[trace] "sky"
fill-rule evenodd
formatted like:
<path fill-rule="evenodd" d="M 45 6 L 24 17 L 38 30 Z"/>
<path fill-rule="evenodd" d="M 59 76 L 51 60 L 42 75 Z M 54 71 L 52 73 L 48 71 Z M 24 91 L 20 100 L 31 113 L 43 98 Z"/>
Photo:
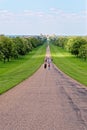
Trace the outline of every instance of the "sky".
<path fill-rule="evenodd" d="M 47 35 L 54 35 L 52 34 L 59 35 L 87 35 L 87 0 L 0 0 L 0 34 L 9 35 L 38 35 L 42 34 Z"/>

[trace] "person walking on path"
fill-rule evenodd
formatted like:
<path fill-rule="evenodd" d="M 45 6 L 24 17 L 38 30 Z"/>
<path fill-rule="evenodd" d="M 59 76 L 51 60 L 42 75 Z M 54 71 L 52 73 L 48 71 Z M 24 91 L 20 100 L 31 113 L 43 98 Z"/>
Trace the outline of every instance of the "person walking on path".
<path fill-rule="evenodd" d="M 48 68 L 47 67 L 47 58 L 45 58 L 44 65 L 44 69 Z"/>
<path fill-rule="evenodd" d="M 44 68 L 45 70 L 48 66 L 48 70 L 50 70 L 50 66 L 51 60 L 49 57 L 46 57 L 44 63 Z"/>
<path fill-rule="evenodd" d="M 44 65 L 44 69 L 48 68 L 47 67 L 47 63 L 45 61 Z"/>
<path fill-rule="evenodd" d="M 50 70 L 50 63 L 48 63 L 48 70 Z"/>
<path fill-rule="evenodd" d="M 48 70 L 50 70 L 51 60 L 51 58 L 49 56 L 47 60 L 48 66 Z"/>

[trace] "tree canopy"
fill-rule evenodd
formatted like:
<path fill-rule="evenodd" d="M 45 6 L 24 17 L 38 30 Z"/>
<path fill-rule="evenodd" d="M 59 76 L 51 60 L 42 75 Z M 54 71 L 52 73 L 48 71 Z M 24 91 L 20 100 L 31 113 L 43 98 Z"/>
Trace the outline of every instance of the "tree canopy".
<path fill-rule="evenodd" d="M 26 37 L 28 38 L 24 37 L 14 37 L 10 38 L 12 37 L 7 37 L 3 35 L 1 35 L 0 38 L 0 60 L 4 60 L 4 62 L 8 61 L 12 58 L 19 58 L 17 57 L 21 55 L 21 56 L 25 55 L 31 51 L 32 51 L 32 49 L 37 47 L 41 45 L 46 41 L 46 37 L 41 38 L 40 36 L 36 37 Z"/>

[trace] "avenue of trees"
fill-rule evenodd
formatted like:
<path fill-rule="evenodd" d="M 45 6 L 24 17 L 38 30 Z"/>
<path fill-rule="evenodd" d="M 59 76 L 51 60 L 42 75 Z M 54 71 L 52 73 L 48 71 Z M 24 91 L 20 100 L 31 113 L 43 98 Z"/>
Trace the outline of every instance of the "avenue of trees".
<path fill-rule="evenodd" d="M 58 46 L 63 48 L 64 49 L 65 49 L 71 53 L 72 54 L 76 56 L 77 57 L 81 58 L 85 60 L 87 59 L 87 37 L 83 37 L 77 36 L 73 37 L 75 36 L 70 37 L 64 36 L 61 36 L 52 38 L 50 36 L 50 39 L 51 43 L 52 43 Z"/>
<path fill-rule="evenodd" d="M 2 62 L 3 60 L 5 64 L 6 61 L 10 62 L 8 61 L 14 58 L 15 59 L 19 57 L 20 56 L 21 56 L 25 55 L 31 51 L 32 51 L 32 49 L 37 47 L 41 45 L 46 41 L 46 37 L 42 36 L 44 37 L 36 36 L 38 37 L 9 37 L 2 35 L 0 35 L 0 59 Z"/>

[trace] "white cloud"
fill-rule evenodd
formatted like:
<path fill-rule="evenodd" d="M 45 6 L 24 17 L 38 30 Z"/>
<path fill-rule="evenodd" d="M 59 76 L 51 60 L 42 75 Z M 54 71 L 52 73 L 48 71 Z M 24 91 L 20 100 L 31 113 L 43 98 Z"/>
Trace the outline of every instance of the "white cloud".
<path fill-rule="evenodd" d="M 78 19 L 82 18 L 86 19 L 87 17 L 87 11 L 83 12 L 75 13 L 68 13 L 63 11 L 59 9 L 51 8 L 49 12 L 48 10 L 48 13 L 43 12 L 39 11 L 25 10 L 24 11 L 20 13 L 16 13 L 10 12 L 7 10 L 0 10 L 0 20 L 6 19 L 10 20 L 8 19 L 12 20 L 11 19 L 17 20 L 18 18 L 19 22 L 21 18 L 23 21 L 23 17 L 26 17 L 27 21 L 30 16 L 30 18 L 33 17 L 31 18 L 35 17 L 38 18 L 43 17 L 44 21 L 46 19 L 48 19 L 48 21 L 53 19 L 53 21 L 56 20 L 54 21 L 59 20 L 70 20 L 71 22 L 71 18 L 73 20 L 80 20 Z"/>
<path fill-rule="evenodd" d="M 10 21 L 14 20 L 15 14 L 11 12 L 10 12 L 7 10 L 0 10 L 0 22 L 12 22 Z"/>
<path fill-rule="evenodd" d="M 28 10 L 24 10 L 24 11 L 23 15 L 28 16 L 38 16 L 36 17 L 40 16 L 40 17 L 44 16 L 44 12 L 39 11 L 35 12 L 37 11 Z"/>
<path fill-rule="evenodd" d="M 76 19 L 74 20 L 78 19 L 77 20 L 84 17 L 85 19 L 87 16 L 87 11 L 76 13 L 70 12 L 72 13 L 68 12 L 65 12 L 62 10 L 54 8 L 51 8 L 50 10 L 53 15 L 58 17 L 59 15 L 60 18 L 64 18 L 63 17 L 67 20 L 70 19 L 68 20 L 72 19 Z"/>
<path fill-rule="evenodd" d="M 34 32 L 41 33 L 51 33 L 49 32 L 58 33 L 71 33 L 80 32 L 80 28 L 82 32 L 85 32 L 86 21 L 87 17 L 87 11 L 76 13 L 71 13 L 65 12 L 62 10 L 54 8 L 52 8 L 47 11 L 49 12 L 37 11 L 29 10 L 25 10 L 22 12 L 18 13 L 14 13 L 7 10 L 0 10 L 0 29 L 2 32 L 0 32 L 1 34 L 4 29 L 4 32 L 14 33 L 24 33 L 28 32 L 32 33 Z M 8 29 L 9 28 L 11 29 Z"/>
<path fill-rule="evenodd" d="M 34 12 L 30 10 L 24 10 L 24 11 L 23 15 L 28 16 L 33 16 L 34 14 Z"/>

